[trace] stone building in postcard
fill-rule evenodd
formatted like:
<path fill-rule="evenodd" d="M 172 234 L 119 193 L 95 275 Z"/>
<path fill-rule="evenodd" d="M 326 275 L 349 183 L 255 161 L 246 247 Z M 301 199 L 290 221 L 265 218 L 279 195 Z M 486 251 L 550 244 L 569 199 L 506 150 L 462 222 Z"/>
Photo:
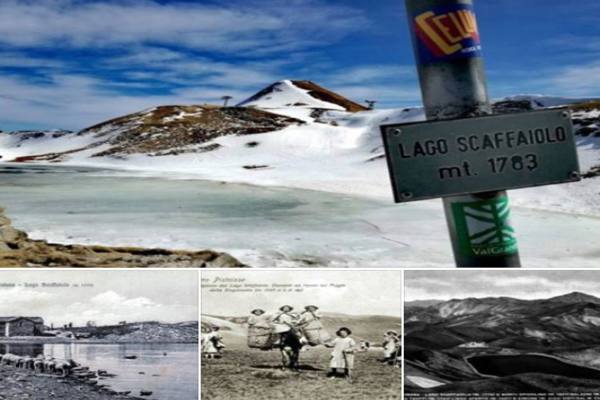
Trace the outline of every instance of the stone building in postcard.
<path fill-rule="evenodd" d="M 32 336 L 41 335 L 44 330 L 44 323 L 42 318 L 38 317 L 0 317 L 0 337 Z"/>

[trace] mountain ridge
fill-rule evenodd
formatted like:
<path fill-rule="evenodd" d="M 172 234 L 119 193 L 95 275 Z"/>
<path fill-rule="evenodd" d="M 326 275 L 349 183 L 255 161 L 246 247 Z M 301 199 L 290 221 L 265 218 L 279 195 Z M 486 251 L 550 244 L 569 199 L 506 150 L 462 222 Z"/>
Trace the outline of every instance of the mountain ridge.
<path fill-rule="evenodd" d="M 389 201 L 391 193 L 383 143 L 380 130 L 380 125 L 419 122 L 426 118 L 422 107 L 398 109 L 378 109 L 350 112 L 340 105 L 326 102 L 310 95 L 310 90 L 303 89 L 288 80 L 274 83 L 282 89 L 255 97 L 252 104 L 243 102 L 244 106 L 224 107 L 207 105 L 193 106 L 161 106 L 109 120 L 74 133 L 58 132 L 21 132 L 0 135 L 0 162 L 21 162 L 58 163 L 70 166 L 135 171 L 162 176 L 166 173 L 192 175 L 208 180 L 267 186 L 277 186 L 330 192 Z M 597 201 L 594 182 L 587 183 L 600 174 L 600 103 L 589 103 L 589 108 L 579 105 L 573 111 L 573 118 L 577 131 L 577 147 L 583 182 L 514 191 L 511 200 L 515 206 L 588 215 L 600 215 L 600 205 Z M 533 109 L 530 101 L 521 99 L 494 103 L 494 113 L 524 112 Z"/>
<path fill-rule="evenodd" d="M 460 304 L 471 312 L 448 313 L 444 315 L 439 312 L 449 305 L 444 303 L 425 308 L 414 307 L 406 309 L 405 342 L 406 390 L 412 392 L 452 392 L 475 388 L 484 392 L 519 392 L 540 385 L 538 390 L 552 392 L 571 385 L 596 385 L 593 382 L 546 372 L 530 373 L 515 373 L 503 378 L 480 375 L 468 360 L 473 356 L 534 355 L 548 355 L 575 365 L 600 368 L 599 355 L 600 337 L 596 334 L 600 328 L 600 298 L 584 293 L 575 291 L 556 296 L 531 300 L 497 297 L 454 299 L 445 303 Z M 425 386 L 427 382 L 433 382 L 435 386 Z M 525 368 L 536 368 L 534 363 Z M 480 308 L 467 308 L 474 305 Z"/>

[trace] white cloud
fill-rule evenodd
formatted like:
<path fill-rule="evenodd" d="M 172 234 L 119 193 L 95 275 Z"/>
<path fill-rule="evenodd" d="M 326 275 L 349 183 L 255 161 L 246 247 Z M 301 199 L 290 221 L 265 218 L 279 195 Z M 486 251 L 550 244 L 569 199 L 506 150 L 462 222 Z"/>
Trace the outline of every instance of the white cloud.
<path fill-rule="evenodd" d="M 565 96 L 598 96 L 600 84 L 600 60 L 587 64 L 566 66 L 566 67 L 550 72 L 547 77 L 543 79 L 544 83 L 548 84 L 555 92 L 560 93 Z"/>
<path fill-rule="evenodd" d="M 598 288 L 598 280 L 600 276 L 600 271 L 551 271 L 533 272 L 512 270 L 508 271 L 438 271 L 410 271 L 406 276 L 405 290 L 407 301 L 431 299 L 440 299 L 445 300 L 455 298 L 480 297 L 498 297 L 502 296 L 529 299 L 548 298 L 575 291 L 585 292 L 600 297 L 600 292 Z"/>
<path fill-rule="evenodd" d="M 314 69 L 323 68 L 323 54 L 313 53 L 318 47 L 331 45 L 341 38 L 365 28 L 369 23 L 360 10 L 320 0 L 250 0 L 230 2 L 226 5 L 210 5 L 187 2 L 160 3 L 156 0 L 100 1 L 52 0 L 0 0 L 0 42 L 8 49 L 0 53 L 0 67 L 26 68 L 36 72 L 30 76 L 13 72 L 0 75 L 0 121 L 4 121 L 0 129 L 43 128 L 81 129 L 108 119 L 162 104 L 218 103 L 223 94 L 232 95 L 237 103 L 276 80 L 293 78 L 304 79 L 313 76 L 317 82 L 358 102 L 368 99 L 377 100 L 380 107 L 419 103 L 419 97 L 413 66 L 369 64 L 331 71 L 336 66 L 328 62 L 326 73 L 314 74 Z M 50 58 L 40 55 L 59 46 L 67 52 L 61 59 Z M 93 54 L 90 59 L 65 55 L 82 50 Z M 300 64 L 300 76 L 289 76 Z M 228 57 L 215 57 L 215 53 L 226 53 Z"/>
<path fill-rule="evenodd" d="M 341 70 L 330 79 L 331 83 L 335 85 L 363 84 L 372 82 L 405 80 L 407 77 L 410 78 L 416 79 L 416 70 L 414 66 L 400 65 L 362 65 L 349 68 L 345 68 Z"/>
<path fill-rule="evenodd" d="M 178 322 L 197 319 L 198 309 L 197 271 L 124 271 L 95 270 L 91 271 L 29 271 L 3 270 L 0 274 L 0 281 L 6 284 L 16 284 L 14 288 L 0 287 L 0 316 L 38 316 L 44 318 L 47 324 L 54 323 L 55 327 L 70 322 L 84 325 L 89 319 L 101 324 L 117 323 L 122 320 L 133 321 L 156 320 L 166 322 Z M 135 281 L 135 285 L 130 284 Z"/>
<path fill-rule="evenodd" d="M 355 101 L 362 102 L 366 100 L 376 100 L 378 107 L 398 106 L 398 103 L 416 105 L 420 104 L 420 92 L 418 86 L 416 70 L 414 66 L 395 64 L 367 64 L 346 68 L 342 68 L 332 73 L 320 75 L 321 83 L 333 90 Z"/>
<path fill-rule="evenodd" d="M 27 56 L 16 51 L 9 52 L 5 51 L 0 51 L 0 67 L 30 68 L 43 69 L 60 69 L 66 67 L 66 63 L 57 60 L 45 58 Z"/>
<path fill-rule="evenodd" d="M 386 85 L 382 83 L 375 85 L 358 85 L 336 86 L 332 86 L 332 89 L 345 96 L 356 101 L 361 102 L 364 100 L 376 100 L 378 105 L 384 107 L 387 105 L 396 105 L 400 102 L 412 105 L 419 105 L 420 101 L 420 92 L 415 81 L 415 84 L 390 83 Z"/>
<path fill-rule="evenodd" d="M 205 85 L 227 86 L 241 88 L 259 85 L 265 85 L 273 81 L 277 75 L 275 71 L 282 64 L 275 62 L 262 64 L 250 62 L 231 63 L 214 61 L 204 57 L 191 55 L 166 49 L 144 47 L 135 50 L 124 56 L 113 58 L 104 62 L 103 66 L 108 69 L 119 70 L 124 70 L 124 76 L 131 79 L 146 80 L 168 83 L 192 85 L 201 83 Z"/>
<path fill-rule="evenodd" d="M 98 294 L 86 301 L 75 303 L 63 309 L 48 313 L 47 319 L 59 323 L 72 322 L 77 325 L 85 324 L 88 320 L 92 320 L 99 324 L 115 324 L 122 320 L 131 321 L 140 321 L 157 320 L 163 322 L 178 322 L 197 319 L 197 307 L 192 305 L 174 304 L 167 305 L 156 302 L 146 297 L 136 297 L 130 298 L 110 290 Z"/>
<path fill-rule="evenodd" d="M 107 119 L 161 104 L 181 104 L 219 102 L 222 95 L 227 94 L 240 101 L 276 80 L 288 78 L 291 65 L 305 60 L 304 49 L 331 45 L 340 38 L 364 28 L 368 23 L 362 12 L 350 7 L 329 4 L 322 0 L 248 0 L 209 5 L 192 2 L 171 2 L 166 4 L 155 0 L 102 1 L 52 0 L 1 0 L 0 5 L 0 45 L 6 48 L 0 55 L 0 67 L 15 67 L 33 71 L 27 74 L 7 70 L 0 78 L 0 120 L 3 124 L 0 129 L 49 128 L 80 129 Z M 64 55 L 59 59 L 43 57 L 48 51 Z M 216 57 L 219 53 L 228 55 Z"/>
<path fill-rule="evenodd" d="M 0 290 L 0 316 L 12 316 L 16 314 L 15 310 L 34 310 L 47 303 L 53 301 L 54 295 L 50 293 L 43 291 L 28 289 L 21 287 L 16 287 L 6 290 Z"/>
<path fill-rule="evenodd" d="M 104 69 L 122 70 L 125 81 L 118 81 L 77 73 L 68 74 L 58 68 L 47 74 L 41 82 L 10 75 L 0 76 L 0 98 L 3 104 L 0 108 L 0 121 L 12 122 L 49 128 L 81 129 L 108 119 L 159 105 L 170 104 L 187 104 L 220 103 L 220 97 L 226 94 L 233 96 L 235 102 L 241 101 L 274 81 L 289 78 L 277 71 L 286 67 L 285 62 L 277 62 L 265 65 L 251 62 L 236 64 L 217 62 L 204 58 L 193 58 L 182 52 L 157 48 L 136 48 L 135 50 L 104 62 Z M 337 74 L 317 82 L 359 103 L 366 99 L 377 100 L 379 108 L 400 103 L 418 104 L 420 96 L 415 82 L 407 83 L 401 75 L 409 73 L 404 66 L 364 66 L 352 71 L 354 78 L 339 78 Z M 176 85 L 162 94 L 136 94 L 126 89 L 144 89 L 152 91 L 165 85 Z M 354 84 L 344 83 L 352 80 L 358 82 Z M 387 79 L 395 83 L 384 83 Z"/>
<path fill-rule="evenodd" d="M 359 12 L 351 8 L 329 6 L 323 2 L 294 1 L 287 4 L 253 7 L 247 1 L 229 5 L 210 5 L 187 2 L 163 4 L 150 0 L 131 0 L 124 2 L 112 2 L 61 0 L 5 0 L 0 3 L 0 42 L 11 46 L 26 47 L 53 46 L 57 43 L 76 48 L 137 45 L 141 43 L 180 46 L 198 49 L 227 52 L 254 49 L 266 50 L 270 48 L 278 51 L 316 44 L 330 35 L 337 36 L 355 31 L 365 25 L 365 20 Z"/>
<path fill-rule="evenodd" d="M 252 93 L 248 91 L 242 91 L 232 88 L 207 87 L 200 85 L 190 88 L 175 90 L 172 94 L 160 95 L 136 95 L 122 94 L 102 87 L 108 82 L 93 77 L 78 75 L 52 75 L 47 83 L 35 83 L 15 77 L 5 76 L 0 78 L 0 100 L 3 104 L 0 108 L 0 121 L 13 121 L 22 124 L 42 124 L 49 128 L 79 129 L 105 120 L 151 107 L 166 104 L 196 104 L 210 102 L 220 102 L 220 97 L 224 94 L 229 94 L 240 100 Z"/>
<path fill-rule="evenodd" d="M 113 291 L 107 291 L 91 298 L 89 302 L 93 305 L 105 308 L 120 309 L 125 309 L 129 308 L 134 309 L 150 307 L 161 307 L 159 305 L 150 299 L 145 297 L 128 298 Z"/>

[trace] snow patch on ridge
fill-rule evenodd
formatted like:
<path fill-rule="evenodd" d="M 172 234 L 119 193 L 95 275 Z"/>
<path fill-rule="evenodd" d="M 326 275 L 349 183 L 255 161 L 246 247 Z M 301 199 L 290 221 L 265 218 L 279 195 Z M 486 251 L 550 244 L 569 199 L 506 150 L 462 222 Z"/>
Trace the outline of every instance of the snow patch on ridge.
<path fill-rule="evenodd" d="M 281 112 L 291 111 L 295 113 L 295 109 L 323 109 L 344 111 L 346 109 L 340 105 L 320 100 L 310 95 L 308 90 L 304 90 L 293 84 L 291 80 L 283 80 L 272 85 L 248 99 L 238 104 L 238 106 L 251 107 L 255 107 L 267 110 L 277 109 Z"/>

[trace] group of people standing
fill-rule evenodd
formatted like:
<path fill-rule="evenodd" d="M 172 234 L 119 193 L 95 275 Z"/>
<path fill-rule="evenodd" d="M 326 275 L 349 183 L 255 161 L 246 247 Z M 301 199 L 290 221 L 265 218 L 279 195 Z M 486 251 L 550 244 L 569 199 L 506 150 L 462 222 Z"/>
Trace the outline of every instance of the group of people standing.
<path fill-rule="evenodd" d="M 220 332 L 220 327 L 214 325 L 210 327 L 210 332 L 201 335 L 201 352 L 204 358 L 220 358 L 222 351 L 226 346 L 223 342 L 223 338 Z"/>
<path fill-rule="evenodd" d="M 308 305 L 304 307 L 304 311 L 297 313 L 293 312 L 293 307 L 289 305 L 282 305 L 274 315 L 268 316 L 265 310 L 258 308 L 251 311 L 251 315 L 248 319 L 248 327 L 273 328 L 276 333 L 283 334 L 290 331 L 298 336 L 302 344 L 307 344 L 308 342 L 303 332 L 303 328 L 315 321 L 319 321 L 321 317 L 318 312 L 318 307 L 314 305 Z"/>
<path fill-rule="evenodd" d="M 309 344 L 304 331 L 305 327 L 321 319 L 318 306 L 312 305 L 305 306 L 303 311 L 296 313 L 291 305 L 283 305 L 271 316 L 267 314 L 265 310 L 258 308 L 252 310 L 247 320 L 248 327 L 270 329 L 281 337 L 273 344 L 274 348 L 283 342 L 283 335 L 291 333 L 297 336 L 302 346 Z M 332 349 L 329 364 L 329 371 L 326 375 L 334 380 L 339 374 L 339 370 L 343 371 L 343 375 L 348 381 L 352 382 L 352 372 L 355 362 L 355 353 L 369 351 L 370 343 L 362 341 L 358 346 L 352 335 L 352 331 L 347 327 L 340 327 L 336 332 L 336 338 L 327 337 L 321 344 Z M 399 366 L 401 336 L 396 331 L 390 330 L 385 332 L 383 340 L 383 357 L 381 361 L 390 365 Z M 219 327 L 213 326 L 210 332 L 202 335 L 202 353 L 208 358 L 218 358 L 225 347 Z"/>
<path fill-rule="evenodd" d="M 306 305 L 301 313 L 294 313 L 293 307 L 289 305 L 283 305 L 279 309 L 273 316 L 269 317 L 263 309 L 255 309 L 251 311 L 251 315 L 248 320 L 248 327 L 273 327 L 275 332 L 283 334 L 287 332 L 291 332 L 300 338 L 300 342 L 304 345 L 308 343 L 306 336 L 302 330 L 315 321 L 319 321 L 322 318 L 318 312 L 319 308 L 314 305 Z M 352 333 L 350 329 L 346 327 L 341 327 L 336 331 L 337 339 L 329 338 L 321 343 L 327 347 L 332 348 L 331 356 L 329 365 L 330 369 L 327 376 L 333 379 L 337 376 L 337 370 L 343 370 L 346 378 L 350 381 L 352 380 L 352 370 L 354 367 L 354 353 L 361 350 L 357 345 L 355 340 L 351 337 Z"/>

